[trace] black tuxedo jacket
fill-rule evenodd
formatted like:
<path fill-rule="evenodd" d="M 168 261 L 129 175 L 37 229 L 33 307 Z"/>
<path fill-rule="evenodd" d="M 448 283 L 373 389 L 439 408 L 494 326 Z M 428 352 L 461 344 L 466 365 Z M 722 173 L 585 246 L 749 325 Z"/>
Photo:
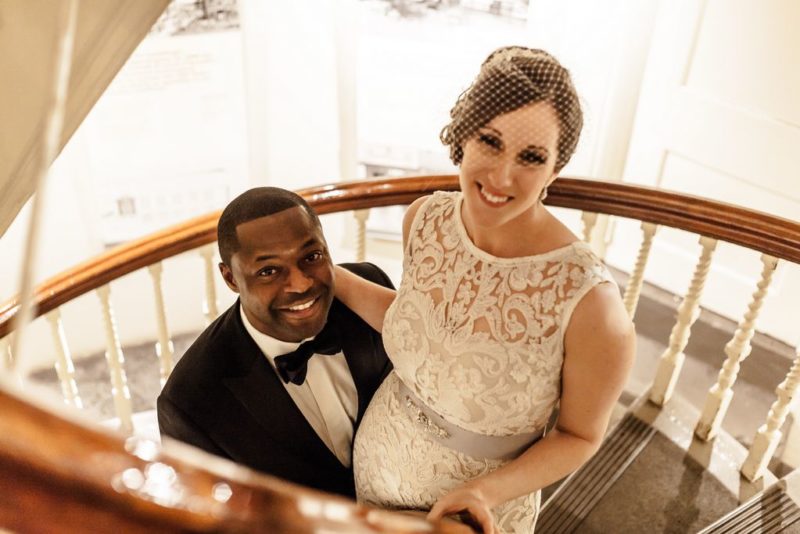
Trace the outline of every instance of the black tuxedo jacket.
<path fill-rule="evenodd" d="M 242 324 L 238 301 L 216 319 L 196 340 L 176 365 L 157 401 L 158 420 L 161 434 L 187 443 L 258 470 L 307 486 L 352 497 L 354 497 L 353 469 L 344 467 L 310 426 L 287 392 L 281 380 Z M 335 298 L 327 318 L 342 332 L 343 351 L 358 393 L 357 427 L 373 394 L 391 369 L 380 335 Z M 361 263 L 343 265 L 362 277 L 388 287 L 393 287 L 387 275 L 374 264 Z"/>

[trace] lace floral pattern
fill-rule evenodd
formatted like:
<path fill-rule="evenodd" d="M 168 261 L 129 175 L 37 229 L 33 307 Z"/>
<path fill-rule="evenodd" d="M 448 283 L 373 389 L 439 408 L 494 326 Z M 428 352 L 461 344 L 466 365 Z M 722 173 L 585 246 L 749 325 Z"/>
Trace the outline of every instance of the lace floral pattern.
<path fill-rule="evenodd" d="M 559 398 L 564 332 L 576 303 L 596 284 L 611 280 L 609 273 L 587 245 L 579 242 L 539 255 L 520 258 L 496 258 L 473 246 L 460 219 L 460 194 L 438 192 L 419 209 L 409 236 L 401 287 L 384 320 L 383 340 L 395 369 L 375 395 L 360 427 L 355 441 L 354 461 L 359 499 L 386 507 L 429 508 L 442 494 L 463 482 L 499 467 L 502 461 L 471 458 L 439 444 L 408 415 L 396 390 L 399 379 L 427 405 L 450 422 L 472 432 L 499 436 L 538 431 L 544 427 Z M 538 493 L 509 502 L 494 511 L 503 532 L 531 532 L 538 508 Z"/>

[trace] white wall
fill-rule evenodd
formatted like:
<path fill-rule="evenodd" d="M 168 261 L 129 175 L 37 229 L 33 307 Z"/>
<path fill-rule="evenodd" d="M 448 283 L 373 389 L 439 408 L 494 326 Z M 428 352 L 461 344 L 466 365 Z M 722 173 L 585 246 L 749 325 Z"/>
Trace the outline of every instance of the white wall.
<path fill-rule="evenodd" d="M 152 35 L 142 43 L 54 164 L 48 183 L 43 236 L 39 251 L 35 277 L 39 282 L 105 249 L 108 242 L 124 241 L 195 215 L 220 208 L 245 188 L 258 185 L 276 185 L 294 189 L 337 180 L 341 171 L 338 86 L 355 86 L 354 80 L 337 78 L 337 49 L 355 50 L 348 43 L 346 27 L 337 34 L 330 22 L 335 3 L 331 0 L 309 0 L 284 3 L 241 0 L 242 30 L 166 37 Z M 196 251 L 166 261 L 163 274 L 168 323 L 173 334 L 200 331 L 206 323 L 202 312 L 204 266 Z M 155 340 L 154 298 L 148 273 L 140 270 L 112 283 L 112 303 L 123 345 Z M 62 307 L 67 340 L 75 358 L 105 350 L 105 337 L 98 298 L 90 293 Z M 0 242 L 0 254 L 15 261 L 5 262 L 0 291 L 6 299 L 17 291 L 24 240 L 27 230 L 26 217 L 19 217 Z M 22 373 L 52 363 L 54 347 L 46 320 L 40 319 L 30 326 L 22 354 L 16 356 Z M 325 231 L 332 249 L 339 250 L 346 227 L 343 215 L 324 217 Z M 214 274 L 221 310 L 236 297 Z M 115 212 L 119 198 L 133 199 L 137 213 L 125 216 Z M 337 252 L 336 261 L 352 260 L 352 251 Z"/>
<path fill-rule="evenodd" d="M 200 86 L 185 79 L 164 98 L 153 95 L 139 101 L 118 87 L 93 112 L 54 167 L 47 192 L 45 229 L 36 279 L 41 280 L 103 250 L 110 218 L 103 218 L 111 193 L 132 185 L 150 162 L 161 172 L 151 180 L 167 180 L 178 170 L 193 167 L 200 179 L 185 178 L 181 185 L 225 182 L 227 199 L 249 186 L 270 184 L 295 189 L 351 176 L 354 136 L 362 146 L 371 142 L 433 152 L 439 149 L 437 135 L 451 102 L 477 71 L 477 65 L 491 49 L 510 41 L 549 49 L 571 70 L 586 107 L 586 127 L 576 155 L 563 174 L 600 176 L 614 180 L 621 179 L 659 1 L 531 0 L 529 22 L 515 34 L 503 30 L 475 32 L 468 16 L 453 22 L 446 35 L 422 20 L 389 21 L 363 20 L 356 8 L 367 2 L 324 0 L 298 0 L 291 2 L 240 1 L 242 31 L 221 38 L 224 44 L 213 48 L 236 56 L 211 78 L 217 82 Z M 202 329 L 203 266 L 194 252 L 167 262 L 164 273 L 169 325 L 175 334 Z M 134 273 L 111 286 L 123 344 L 155 339 L 150 283 L 144 273 Z M 104 341 L 97 298 L 90 294 L 64 307 L 67 336 L 76 357 L 103 349 Z M 0 242 L 0 254 L 7 258 L 0 276 L 0 292 L 5 298 L 17 291 L 25 222 L 21 216 Z M 337 262 L 353 260 L 352 225 L 344 215 L 324 217 L 325 231 Z M 49 363 L 53 348 L 46 325 L 35 325 L 23 363 L 26 369 Z M 370 256 L 398 279 L 399 263 L 395 246 L 377 243 Z M 177 113 L 177 123 L 186 123 L 194 108 L 192 100 L 203 87 L 214 89 L 203 96 L 208 107 L 199 104 L 187 136 L 168 129 L 168 114 Z M 165 129 L 147 143 L 137 144 L 130 131 L 148 117 Z M 214 125 L 222 124 L 227 142 L 218 153 L 224 173 L 204 172 L 213 166 Z M 208 56 L 211 52 L 200 36 L 175 38 L 167 45 L 194 43 Z M 100 116 L 113 99 L 128 106 L 132 116 L 123 120 L 115 110 Z M 216 281 L 222 309 L 234 298 L 217 276 Z M 103 152 L 104 139 L 127 139 L 122 148 Z M 117 232 L 144 228 L 143 220 L 124 226 L 117 217 Z M 566 214 L 567 222 L 577 229 L 577 214 Z M 119 161 L 117 176 L 105 175 Z M 114 187 L 102 189 L 99 185 L 109 178 Z M 718 82 L 710 78 L 703 84 L 713 88 Z M 168 213 L 179 213 L 177 199 Z M 352 111 L 340 114 L 342 104 Z M 145 41 L 145 51 L 156 45 Z"/>
<path fill-rule="evenodd" d="M 738 205 L 795 220 L 800 212 L 800 184 L 796 172 L 800 133 L 800 38 L 795 30 L 800 19 L 800 4 L 792 0 L 676 0 L 660 4 L 625 172 L 626 182 L 661 187 Z M 760 278 L 762 266 L 759 253 L 721 242 L 714 258 L 700 305 L 738 321 L 743 319 Z M 698 237 L 666 228 L 656 236 L 645 278 L 679 295 L 686 291 L 699 254 Z M 755 327 L 793 346 L 798 341 L 796 313 L 791 313 L 800 292 L 800 265 L 783 263 L 777 269 Z M 619 225 L 608 258 L 614 264 L 631 266 L 640 237 L 635 224 Z"/>
<path fill-rule="evenodd" d="M 244 45 L 245 79 L 248 107 L 248 141 L 250 157 L 250 184 L 291 184 L 292 189 L 338 180 L 339 158 L 339 129 L 335 34 L 333 0 L 298 0 L 290 2 L 265 2 L 258 0 L 241 0 L 242 37 Z"/>
<path fill-rule="evenodd" d="M 225 205 L 231 196 L 246 187 L 247 165 L 241 42 L 238 30 L 170 37 L 154 36 L 145 39 L 66 146 L 52 168 L 45 191 L 44 219 L 35 277 L 40 282 L 106 249 L 109 244 L 128 240 Z M 204 326 L 202 308 L 204 267 L 197 253 L 188 253 L 166 263 L 163 275 L 169 325 L 173 333 L 196 332 Z M 139 271 L 112 283 L 112 302 L 123 345 L 154 340 L 156 330 L 152 284 L 146 271 Z M 75 358 L 104 350 L 105 339 L 99 301 L 92 293 L 67 304 L 62 311 L 68 343 Z M 20 216 L 0 241 L 0 254 L 13 260 L 6 262 L 0 284 L 0 294 L 6 299 L 17 292 L 28 216 Z M 16 355 L 20 372 L 52 363 L 55 348 L 45 319 L 38 319 L 31 327 L 21 354 Z M 133 214 L 117 212 L 119 199 L 126 199 L 136 205 Z M 232 301 L 227 288 L 217 284 L 222 304 Z"/>

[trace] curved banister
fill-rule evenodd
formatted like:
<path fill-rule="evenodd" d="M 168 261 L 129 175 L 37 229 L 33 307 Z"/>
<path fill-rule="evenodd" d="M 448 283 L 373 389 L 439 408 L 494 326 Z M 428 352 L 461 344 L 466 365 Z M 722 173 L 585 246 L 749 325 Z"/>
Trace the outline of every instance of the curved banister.
<path fill-rule="evenodd" d="M 800 223 L 737 206 L 684 194 L 626 184 L 574 178 L 560 178 L 549 187 L 548 205 L 619 216 L 676 228 L 736 244 L 800 264 Z M 161 260 L 214 241 L 216 237 L 216 222 L 221 212 L 215 211 L 112 249 L 50 279 L 37 287 L 34 299 L 35 316 L 42 315 L 64 303 L 122 276 Z M 299 191 L 320 214 L 409 203 L 421 196 L 437 190 L 458 190 L 458 177 L 453 174 L 349 182 L 317 186 Z M 0 306 L 0 338 L 8 334 L 18 307 L 17 299 L 12 299 Z"/>
<path fill-rule="evenodd" d="M 172 442 L 160 446 L 146 439 L 121 437 L 91 429 L 61 417 L 0 388 L 0 527 L 20 532 L 140 532 L 144 533 L 211 532 L 271 533 L 276 532 L 386 533 L 409 534 L 437 532 L 441 534 L 466 534 L 472 531 L 467 527 L 448 520 L 431 525 L 419 517 L 395 514 L 358 505 L 349 500 L 298 486 L 248 469 L 180 443 Z"/>
<path fill-rule="evenodd" d="M 790 220 L 734 205 L 685 194 L 615 182 L 562 177 L 548 187 L 547 205 L 619 216 L 676 228 L 736 244 L 800 264 L 800 222 Z M 410 203 L 418 197 L 436 190 L 458 190 L 458 178 L 454 175 L 441 175 L 340 183 L 305 189 L 301 192 L 320 214 L 361 208 Z"/>
<path fill-rule="evenodd" d="M 416 518 L 374 510 L 254 472 L 179 443 L 167 443 L 162 450 L 148 441 L 96 431 L 68 420 L 0 388 L 0 525 L 21 531 L 71 532 L 89 530 L 137 532 L 309 532 L 425 532 L 430 526 Z M 550 205 L 631 218 L 680 229 L 740 245 L 800 264 L 800 223 L 722 203 L 681 194 L 622 184 L 564 177 L 551 186 L 547 201 Z M 214 242 L 219 212 L 213 212 L 108 251 L 46 281 L 37 288 L 34 301 L 37 316 L 124 275 L 180 253 Z M 407 203 L 435 190 L 458 190 L 457 176 L 422 176 L 398 179 L 361 181 L 320 186 L 299 191 L 320 214 Z M 12 299 L 0 307 L 0 338 L 10 332 L 18 304 Z M 463 525 L 440 523 L 434 531 L 446 533 L 468 532 Z"/>

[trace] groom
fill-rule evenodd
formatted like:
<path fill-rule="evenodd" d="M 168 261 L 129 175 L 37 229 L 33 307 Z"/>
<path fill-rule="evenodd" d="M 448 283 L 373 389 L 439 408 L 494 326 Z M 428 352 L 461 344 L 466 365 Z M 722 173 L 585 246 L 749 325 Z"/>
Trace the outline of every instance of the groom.
<path fill-rule="evenodd" d="M 156 402 L 161 436 L 173 438 L 250 467 L 313 488 L 354 497 L 354 488 L 351 455 L 353 435 L 373 394 L 391 368 L 378 334 L 334 297 L 333 267 L 318 217 L 299 195 L 275 187 L 258 187 L 241 194 L 225 208 L 218 223 L 219 269 L 228 287 L 239 295 L 237 302 L 205 329 L 177 364 Z M 366 279 L 392 288 L 391 280 L 377 267 L 368 263 L 344 265 Z"/>

